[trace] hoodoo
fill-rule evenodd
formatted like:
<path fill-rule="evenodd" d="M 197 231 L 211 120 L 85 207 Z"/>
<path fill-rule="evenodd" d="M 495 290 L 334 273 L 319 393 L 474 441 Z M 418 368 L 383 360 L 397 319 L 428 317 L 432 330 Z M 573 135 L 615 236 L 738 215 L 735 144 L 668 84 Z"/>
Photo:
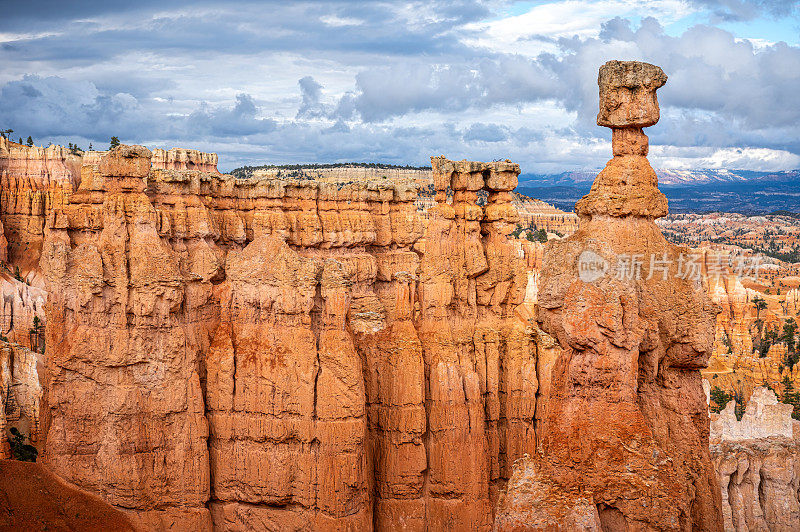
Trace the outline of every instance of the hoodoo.
<path fill-rule="evenodd" d="M 521 219 L 514 193 L 521 168 L 508 160 L 483 163 L 432 157 L 427 210 L 418 209 L 418 180 L 354 179 L 333 175 L 316 179 L 255 175 L 243 180 L 217 172 L 216 155 L 177 149 L 166 151 L 126 145 L 78 156 L 0 141 L 0 219 L 8 237 L 6 259 L 23 264 L 24 281 L 4 273 L 5 323 L 32 321 L 47 296 L 44 378 L 39 389 L 36 354 L 18 345 L 1 350 L 0 425 L 24 426 L 41 450 L 40 460 L 57 476 L 103 498 L 144 530 L 342 529 L 365 530 L 723 530 L 722 501 L 709 450 L 709 418 L 700 373 L 712 351 L 717 310 L 699 276 L 705 265 L 689 249 L 668 243 L 654 222 L 667 213 L 667 200 L 647 159 L 648 139 L 642 129 L 659 121 L 656 91 L 667 79 L 660 68 L 646 63 L 612 61 L 601 67 L 598 124 L 612 129 L 613 156 L 577 207 L 578 232 L 546 244 L 508 237 Z M 770 522 L 792 522 L 797 505 L 780 506 L 795 481 L 787 473 L 759 503 Z M 756 468 L 745 480 L 730 477 L 732 444 L 723 438 L 713 458 L 725 468 L 724 484 L 758 499 Z M 727 523 L 761 523 L 740 513 L 752 504 L 725 497 Z M 723 434 L 751 434 L 749 418 Z M 529 202 L 521 221 L 538 223 L 536 207 Z M 791 426 L 785 418 L 779 432 L 789 445 Z M 46 290 L 24 282 L 44 282 Z"/>
<path fill-rule="evenodd" d="M 482 163 L 433 158 L 437 200 L 425 228 L 415 206 L 416 186 L 380 181 L 339 184 L 269 178 L 236 179 L 213 171 L 168 167 L 177 163 L 143 147 L 122 145 L 83 164 L 79 184 L 64 202 L 48 212 L 41 263 L 49 291 L 43 461 L 61 477 L 119 507 L 144 529 L 228 530 L 312 528 L 316 530 L 491 529 L 495 502 L 517 458 L 534 451 L 535 347 L 526 322 L 515 311 L 524 299 L 527 277 L 521 247 L 507 236 L 518 219 L 512 201 L 520 166 L 507 161 Z M 198 167 L 217 159 L 195 156 Z"/>
<path fill-rule="evenodd" d="M 637 62 L 610 61 L 599 69 L 600 107 L 597 124 L 612 128 L 613 157 L 595 180 L 590 192 L 575 205 L 580 219 L 578 231 L 566 239 L 549 243 L 544 254 L 538 294 L 538 320 L 543 330 L 555 337 L 564 351 L 552 366 L 548 395 L 538 398 L 547 405 L 546 415 L 537 428 L 537 454 L 517 464 L 496 519 L 497 530 L 722 530 L 721 500 L 708 448 L 709 422 L 699 369 L 706 366 L 713 342 L 715 310 L 695 275 L 688 249 L 668 243 L 653 221 L 667 213 L 667 200 L 657 187 L 657 178 L 647 159 L 648 139 L 641 129 L 659 121 L 656 91 L 668 79 L 658 66 Z"/>

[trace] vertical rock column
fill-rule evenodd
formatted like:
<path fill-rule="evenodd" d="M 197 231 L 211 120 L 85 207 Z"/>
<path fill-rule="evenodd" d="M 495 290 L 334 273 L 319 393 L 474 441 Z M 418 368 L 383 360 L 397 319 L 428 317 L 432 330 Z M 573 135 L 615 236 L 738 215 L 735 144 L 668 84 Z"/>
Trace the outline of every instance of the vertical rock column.
<path fill-rule="evenodd" d="M 423 348 L 426 376 L 426 407 L 428 424 L 425 439 L 428 462 L 425 488 L 427 499 L 427 524 L 430 529 L 479 529 L 488 527 L 491 513 L 487 451 L 487 437 L 479 379 L 476 367 L 473 340 L 477 316 L 476 277 L 486 271 L 488 267 L 481 239 L 482 207 L 477 204 L 477 195 L 484 185 L 481 163 L 464 161 L 454 162 L 442 158 L 432 158 L 438 205 L 432 210 L 425 239 L 425 248 L 420 267 L 420 312 L 418 329 Z M 444 203 L 447 187 L 452 191 L 452 204 Z"/>
<path fill-rule="evenodd" d="M 485 163 L 447 160 L 443 157 L 432 158 L 437 205 L 431 209 L 420 267 L 418 330 L 423 349 L 427 387 L 425 397 L 428 425 L 424 439 L 428 461 L 425 483 L 428 528 L 449 528 L 475 530 L 490 528 L 496 485 L 501 482 L 504 466 L 526 444 L 532 449 L 533 431 L 523 431 L 512 453 L 503 438 L 509 415 L 516 419 L 527 414 L 514 409 L 513 404 L 522 388 L 516 380 L 505 380 L 505 369 L 536 362 L 523 321 L 514 316 L 513 308 L 523 300 L 526 281 L 520 251 L 510 244 L 507 237 L 516 218 L 509 192 L 516 184 L 519 167 L 509 162 Z M 488 188 L 486 209 L 478 203 L 479 193 Z M 526 420 L 532 429 L 533 411 Z M 448 191 L 452 191 L 452 203 L 447 202 Z M 535 386 L 526 391 L 535 396 Z"/>
<path fill-rule="evenodd" d="M 98 494 L 113 505 L 129 510 L 144 528 L 205 530 L 212 526 L 206 503 L 209 497 L 208 431 L 199 374 L 199 350 L 182 313 L 185 305 L 185 279 L 180 270 L 178 256 L 157 233 L 158 214 L 145 193 L 150 169 L 150 151 L 140 146 L 122 146 L 102 156 L 96 165 L 84 166 L 81 186 L 67 203 L 50 211 L 40 265 L 48 281 L 46 391 L 43 429 L 46 435 L 44 459 L 58 476 Z"/>
<path fill-rule="evenodd" d="M 365 442 L 367 432 L 364 399 L 363 368 L 346 323 L 353 292 L 375 278 L 375 260 L 365 253 L 346 251 L 347 237 L 371 235 L 359 210 L 337 212 L 338 201 L 360 206 L 362 190 L 302 183 L 297 186 L 286 184 L 279 199 L 280 211 L 259 216 L 259 233 L 241 251 L 229 250 L 226 260 L 226 281 L 220 285 L 221 321 L 206 359 L 209 418 L 211 427 L 210 454 L 213 483 L 211 508 L 215 529 L 366 529 L 372 520 L 367 482 Z"/>
<path fill-rule="evenodd" d="M 522 265 L 524 254 L 520 241 L 507 238 L 519 220 L 511 192 L 518 184 L 519 166 L 508 161 L 494 163 L 484 172 L 486 189 L 488 193 L 481 226 L 481 237 L 487 263 L 487 270 L 476 278 L 477 323 L 474 338 L 476 353 L 476 368 L 480 376 L 481 392 L 485 398 L 484 413 L 486 417 L 489 449 L 489 474 L 492 481 L 492 501 L 496 500 L 497 481 L 509 479 L 512 462 L 526 453 L 532 453 L 535 447 L 534 426 L 535 397 L 538 387 L 536 372 L 536 348 L 530 323 L 516 315 L 516 309 L 523 301 L 529 278 Z"/>
<path fill-rule="evenodd" d="M 498 530 L 722 530 L 721 501 L 708 448 L 709 424 L 699 370 L 707 364 L 713 342 L 715 311 L 700 283 L 685 275 L 689 250 L 666 242 L 653 220 L 668 213 L 666 198 L 658 190 L 656 176 L 646 158 L 649 143 L 641 128 L 657 123 L 659 115 L 655 91 L 667 81 L 662 69 L 646 63 L 611 61 L 599 69 L 600 111 L 597 124 L 612 127 L 613 157 L 596 179 L 589 194 L 575 205 L 581 224 L 574 235 L 546 246 L 540 280 L 538 320 L 543 330 L 556 338 L 564 351 L 552 364 L 548 394 L 538 399 L 548 405 L 537 431 L 539 453 L 516 468 L 495 523 Z"/>
<path fill-rule="evenodd" d="M 425 375 L 421 344 L 413 323 L 417 276 L 420 260 L 418 254 L 410 248 L 422 235 L 421 221 L 414 206 L 416 187 L 404 185 L 389 185 L 379 182 L 376 187 L 376 197 L 369 203 L 376 234 L 373 251 L 377 270 L 371 287 L 354 294 L 349 313 L 349 325 L 356 338 L 356 345 L 364 360 L 364 375 L 369 423 L 369 449 L 374 498 L 373 509 L 375 530 L 424 530 L 426 526 L 425 475 L 427 463 L 423 436 L 426 430 L 425 397 Z"/>

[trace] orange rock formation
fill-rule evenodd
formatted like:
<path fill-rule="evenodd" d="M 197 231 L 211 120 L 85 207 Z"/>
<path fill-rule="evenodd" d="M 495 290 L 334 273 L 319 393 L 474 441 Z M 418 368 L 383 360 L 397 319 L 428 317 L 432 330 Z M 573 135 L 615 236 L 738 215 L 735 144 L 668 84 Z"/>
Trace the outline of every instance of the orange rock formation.
<path fill-rule="evenodd" d="M 670 529 L 721 530 L 721 501 L 708 449 L 709 423 L 698 369 L 706 365 L 714 336 L 714 310 L 702 287 L 676 275 L 684 248 L 668 245 L 652 220 L 666 213 L 666 203 L 647 160 L 647 138 L 641 129 L 659 119 L 655 91 L 667 78 L 653 65 L 612 62 L 601 71 L 601 123 L 613 127 L 614 156 L 577 209 L 581 224 L 573 237 L 543 245 L 507 237 L 520 218 L 515 205 L 551 229 L 569 233 L 575 220 L 513 196 L 520 167 L 507 161 L 483 163 L 432 158 L 433 199 L 416 194 L 419 183 L 367 178 L 344 184 L 335 174 L 319 180 L 265 178 L 237 179 L 217 173 L 216 155 L 187 150 L 151 151 L 136 145 L 76 156 L 59 147 L 29 148 L 0 139 L 0 257 L 21 268 L 30 286 L 2 273 L 3 296 L 14 298 L 3 324 L 27 322 L 47 287 L 47 351 L 41 421 L 42 460 L 63 478 L 119 507 L 142 529 L 238 530 L 243 529 L 387 530 Z M 746 314 L 734 300 L 743 292 L 733 282 L 708 289 L 733 317 Z M 12 347 L 0 360 L 3 382 L 33 382 L 34 355 L 26 350 L 25 379 L 13 376 Z M 730 324 L 736 348 L 746 349 L 745 333 Z M 35 397 L 35 388 L 26 384 L 13 397 Z"/>
<path fill-rule="evenodd" d="M 345 185 L 271 179 L 240 180 L 200 171 L 153 168 L 152 154 L 143 147 L 122 146 L 84 164 L 78 188 L 48 215 L 41 267 L 49 282 L 45 460 L 60 476 L 130 512 L 140 526 L 159 529 L 172 525 L 193 530 L 283 527 L 376 529 L 491 529 L 494 503 L 514 460 L 534 450 L 533 418 L 537 384 L 535 346 L 526 321 L 516 314 L 528 284 L 521 246 L 505 237 L 517 222 L 510 191 L 516 186 L 519 166 L 509 163 L 471 163 L 433 159 L 440 202 L 432 209 L 426 234 L 415 206 L 416 187 L 381 181 Z M 481 189 L 489 195 L 484 208 L 476 203 Z M 454 192 L 451 204 L 445 202 L 447 186 Z"/>
<path fill-rule="evenodd" d="M 10 448 L 7 438 L 9 434 L 8 429 L 15 427 L 23 434 L 29 437 L 28 443 L 39 445 L 39 429 L 40 403 L 42 395 L 42 389 L 39 382 L 37 359 L 36 354 L 19 345 L 0 341 L 0 459 L 7 459 L 11 457 Z"/>
<path fill-rule="evenodd" d="M 515 470 L 497 517 L 497 530 L 722 530 L 720 494 L 708 450 L 709 423 L 699 369 L 705 366 L 711 353 L 715 313 L 707 295 L 691 281 L 677 277 L 680 254 L 689 252 L 667 242 L 652 220 L 667 213 L 666 199 L 658 190 L 656 177 L 646 158 L 648 140 L 640 128 L 655 123 L 659 117 L 654 91 L 667 80 L 660 68 L 648 64 L 612 61 L 601 67 L 599 79 L 601 100 L 597 124 L 613 126 L 614 157 L 594 182 L 590 193 L 575 205 L 581 222 L 577 232 L 564 240 L 550 242 L 545 251 L 539 284 L 538 303 L 541 328 L 555 337 L 564 350 L 551 365 L 549 392 L 539 400 L 547 405 L 546 415 L 537 427 L 538 453 Z M 661 259 L 655 266 L 650 257 Z"/>

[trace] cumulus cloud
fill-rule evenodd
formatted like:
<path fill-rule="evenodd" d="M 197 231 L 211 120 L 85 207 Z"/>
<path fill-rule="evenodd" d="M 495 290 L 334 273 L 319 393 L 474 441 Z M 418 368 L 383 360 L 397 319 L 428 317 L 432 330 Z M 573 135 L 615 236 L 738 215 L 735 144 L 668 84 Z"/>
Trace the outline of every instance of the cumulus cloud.
<path fill-rule="evenodd" d="M 562 58 L 551 57 L 549 63 L 559 74 L 568 93 L 565 105 L 580 111 L 582 117 L 591 117 L 590 109 L 596 106 L 597 91 L 594 70 L 588 67 L 615 57 L 648 61 L 659 65 L 668 73 L 669 81 L 658 93 L 663 106 L 714 112 L 731 121 L 740 121 L 747 127 L 754 129 L 794 124 L 800 117 L 800 110 L 795 93 L 800 84 L 800 49 L 781 42 L 774 45 L 756 48 L 747 40 L 736 39 L 733 34 L 715 27 L 699 25 L 690 28 L 678 37 L 669 36 L 654 18 L 646 18 L 634 32 L 629 21 L 617 18 L 604 24 L 599 38 L 576 41 L 563 41 L 562 45 L 570 52 Z"/>
<path fill-rule="evenodd" d="M 313 77 L 309 76 L 305 76 L 298 81 L 301 91 L 302 101 L 297 113 L 297 118 L 317 118 L 325 116 L 327 113 L 321 101 L 321 95 L 322 85 L 315 81 Z"/>
<path fill-rule="evenodd" d="M 365 70 L 356 76 L 357 94 L 346 94 L 339 106 L 344 114 L 356 112 L 366 121 L 379 121 L 392 117 L 425 110 L 460 111 L 470 108 L 480 108 L 485 109 L 497 104 L 516 105 L 554 96 L 558 90 L 558 82 L 553 73 L 534 60 L 514 55 L 475 57 L 470 61 L 446 64 L 431 64 L 423 61 L 403 63 L 390 68 L 380 68 Z"/>
<path fill-rule="evenodd" d="M 101 92 L 93 83 L 86 81 L 73 81 L 54 76 L 45 78 L 29 75 L 18 81 L 10 82 L 0 88 L 0 115 L 9 127 L 38 139 L 69 138 L 77 137 L 95 141 L 105 141 L 113 135 L 131 143 L 166 136 L 190 140 L 231 137 L 241 137 L 274 131 L 277 125 L 273 119 L 257 117 L 259 111 L 253 98 L 247 94 L 237 94 L 231 105 L 210 106 L 204 103 L 188 115 L 172 115 L 147 111 L 132 94 Z"/>
<path fill-rule="evenodd" d="M 149 131 L 154 118 L 143 114 L 136 98 L 127 93 L 101 93 L 94 84 L 88 81 L 70 81 L 57 77 L 43 77 L 28 75 L 17 81 L 9 82 L 0 89 L 0 116 L 7 125 L 18 131 L 41 137 L 76 135 L 88 138 L 96 136 L 106 138 L 120 131 Z"/>

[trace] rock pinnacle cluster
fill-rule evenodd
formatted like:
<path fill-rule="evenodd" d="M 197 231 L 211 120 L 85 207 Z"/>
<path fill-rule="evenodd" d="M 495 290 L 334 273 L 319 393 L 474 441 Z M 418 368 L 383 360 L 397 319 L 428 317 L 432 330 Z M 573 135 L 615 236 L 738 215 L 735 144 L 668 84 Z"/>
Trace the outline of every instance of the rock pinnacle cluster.
<path fill-rule="evenodd" d="M 511 237 L 537 220 L 532 212 L 517 212 L 519 165 L 507 160 L 482 162 L 432 157 L 427 208 L 420 210 L 418 180 L 332 174 L 316 179 L 258 173 L 243 179 L 217 172 L 217 155 L 182 149 L 156 150 L 122 144 L 108 151 L 77 154 L 59 147 L 32 148 L 0 138 L 0 259 L 23 271 L 0 270 L 4 330 L 29 328 L 0 342 L 0 427 L 23 427 L 40 450 L 39 461 L 73 488 L 99 496 L 140 530 L 360 530 L 721 531 L 724 524 L 794 523 L 799 512 L 796 475 L 776 461 L 799 457 L 786 407 L 771 396 L 755 405 L 739 425 L 731 407 L 714 421 L 720 435 L 714 457 L 729 495 L 722 498 L 709 449 L 709 415 L 700 373 L 712 353 L 716 311 L 689 249 L 668 243 L 654 222 L 667 213 L 667 203 L 647 158 L 649 141 L 643 130 L 660 119 L 656 91 L 668 81 L 659 66 L 612 60 L 600 68 L 598 125 L 612 128 L 613 156 L 569 219 L 574 235 L 543 242 Z M 759 444 L 744 448 L 733 437 L 765 434 L 784 438 L 780 447 Z"/>

